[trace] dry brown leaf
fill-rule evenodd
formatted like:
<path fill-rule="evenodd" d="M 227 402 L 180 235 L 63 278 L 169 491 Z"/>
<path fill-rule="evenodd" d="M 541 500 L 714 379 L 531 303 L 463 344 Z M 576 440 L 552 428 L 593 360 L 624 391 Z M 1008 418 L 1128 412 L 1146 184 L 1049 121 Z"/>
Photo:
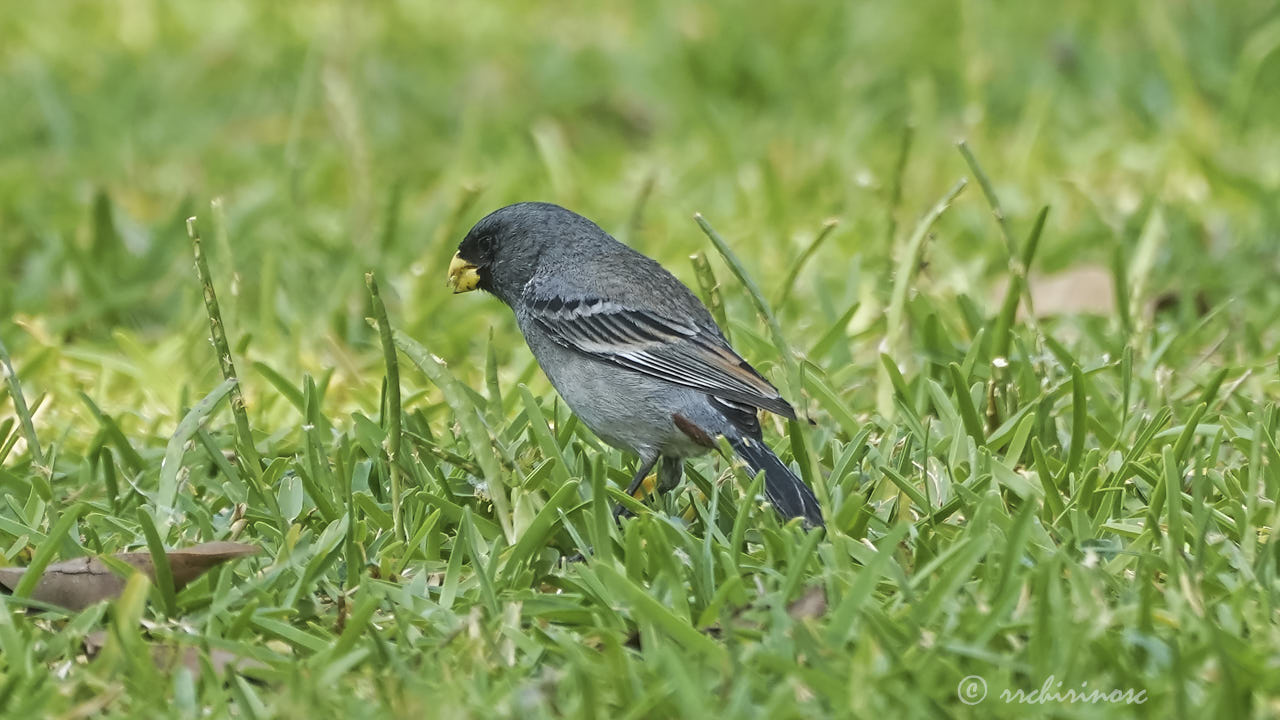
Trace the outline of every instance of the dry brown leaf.
<path fill-rule="evenodd" d="M 820 617 L 826 613 L 828 606 L 825 590 L 821 587 L 815 586 L 806 591 L 803 595 L 788 606 L 788 612 L 793 619 L 800 620 L 816 618 Z"/>
<path fill-rule="evenodd" d="M 113 573 L 98 559 L 86 557 L 51 565 L 47 568 L 31 594 L 31 599 L 77 611 L 83 609 L 101 600 L 119 595 L 124 586 L 124 579 Z M 12 592 L 26 572 L 26 568 L 2 568 L 0 572 L 0 583 L 8 592 Z"/>
<path fill-rule="evenodd" d="M 1104 267 L 1093 265 L 1080 265 L 1052 275 L 1032 273 L 1027 280 L 1036 317 L 1084 314 L 1110 316 L 1115 314 L 1117 306 L 1112 271 Z M 997 285 L 993 294 L 994 302 L 999 305 L 1007 291 L 1008 282 L 1006 278 Z M 1021 303 L 1018 312 L 1020 318 L 1025 318 L 1026 310 Z"/>
<path fill-rule="evenodd" d="M 242 543 L 220 541 L 200 544 L 191 547 L 167 551 L 176 591 L 217 565 L 233 559 L 255 554 L 259 551 L 258 546 Z M 150 553 L 138 553 L 146 558 L 150 562 Z M 150 575 L 152 570 L 146 569 Z"/>
<path fill-rule="evenodd" d="M 84 557 L 50 565 L 46 568 L 31 594 L 32 599 L 76 611 L 81 610 L 100 601 L 118 596 L 124 587 L 126 579 L 115 573 L 97 557 Z M 167 552 L 176 592 L 217 564 L 258 552 L 258 546 L 231 542 L 212 542 Z M 142 552 L 118 553 L 113 557 L 144 573 L 154 581 L 155 577 L 154 564 L 150 553 Z M 11 593 L 26 572 L 26 568 L 0 568 L 0 586 Z"/>
<path fill-rule="evenodd" d="M 184 666 L 194 675 L 199 676 L 202 671 L 199 648 L 187 645 L 179 646 L 159 645 L 152 648 L 153 657 L 160 670 L 169 671 L 180 665 Z M 239 674 L 248 669 L 263 669 L 268 666 L 255 659 L 243 657 L 219 648 L 212 648 L 209 652 L 209 661 L 216 675 L 222 676 L 228 668 Z"/>
<path fill-rule="evenodd" d="M 199 648 L 189 645 L 153 645 L 151 650 L 154 661 L 159 669 L 169 671 L 181 664 L 197 676 L 202 672 Z M 222 675 L 229 668 L 238 673 L 248 669 L 265 669 L 267 665 L 256 659 L 241 656 L 219 648 L 212 648 L 209 652 L 210 664 L 217 675 Z M 86 634 L 83 644 L 86 657 L 91 660 L 106 646 L 108 632 L 100 630 Z"/>

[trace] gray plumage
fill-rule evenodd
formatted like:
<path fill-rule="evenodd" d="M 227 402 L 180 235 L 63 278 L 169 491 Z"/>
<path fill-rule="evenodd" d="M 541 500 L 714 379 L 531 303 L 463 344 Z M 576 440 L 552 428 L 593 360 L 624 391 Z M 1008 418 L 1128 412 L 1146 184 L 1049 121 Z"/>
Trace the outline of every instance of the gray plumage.
<path fill-rule="evenodd" d="M 803 517 L 809 525 L 822 525 L 822 515 L 812 491 L 762 443 L 757 408 L 794 418 L 796 414 L 779 392 L 730 347 L 707 309 L 689 289 L 656 262 L 615 240 L 591 221 L 559 206 L 543 203 L 519 203 L 495 211 L 476 224 L 459 246 L 457 257 L 475 269 L 478 287 L 493 294 L 511 307 L 527 343 L 550 381 L 581 421 L 607 443 L 640 456 L 640 466 L 629 493 L 663 457 L 659 487 L 665 490 L 678 484 L 684 459 L 707 452 L 722 435 L 755 472 L 764 472 L 766 496 L 783 517 Z"/>

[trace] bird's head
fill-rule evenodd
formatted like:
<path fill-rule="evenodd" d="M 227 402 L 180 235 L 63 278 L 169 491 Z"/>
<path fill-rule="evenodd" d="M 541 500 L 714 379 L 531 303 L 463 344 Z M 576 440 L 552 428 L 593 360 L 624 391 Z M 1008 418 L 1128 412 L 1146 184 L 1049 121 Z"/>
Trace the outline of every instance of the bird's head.
<path fill-rule="evenodd" d="M 504 207 L 489 214 L 472 227 L 460 244 L 449 265 L 448 282 L 456 294 L 478 289 L 493 293 L 509 305 L 519 298 L 524 286 L 536 271 L 548 248 L 563 248 L 577 239 L 590 237 L 589 229 L 599 230 L 588 220 L 559 206 L 546 203 L 525 202 Z"/>

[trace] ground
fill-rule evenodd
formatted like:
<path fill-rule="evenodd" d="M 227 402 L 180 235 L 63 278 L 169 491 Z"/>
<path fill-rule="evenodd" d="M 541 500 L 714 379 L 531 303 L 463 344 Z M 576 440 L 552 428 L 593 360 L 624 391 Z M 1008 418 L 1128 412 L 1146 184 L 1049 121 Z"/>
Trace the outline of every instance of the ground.
<path fill-rule="evenodd" d="M 473 717 L 1270 717 L 1280 712 L 1280 548 L 1277 544 L 1280 254 L 1280 12 L 1272 2 L 894 3 L 384 3 L 14 2 L 0 18 L 0 526 L 0 565 L 40 567 L 78 557 L 233 539 L 261 549 L 186 584 L 131 582 L 118 600 L 74 612 L 0 595 L 0 705 L 6 716 Z M 691 463 L 686 486 L 615 527 L 608 514 L 635 464 L 577 424 L 533 363 L 507 311 L 490 297 L 449 294 L 444 271 L 465 230 L 487 211 L 516 200 L 551 200 L 580 212 L 665 265 L 713 305 L 734 345 L 799 408 L 800 422 L 764 419 L 766 440 L 817 490 L 830 522 L 822 534 L 779 523 L 740 470 L 712 456 Z M 226 339 L 216 346 L 186 220 L 193 216 Z M 397 363 L 399 393 L 387 389 L 388 355 Z"/>

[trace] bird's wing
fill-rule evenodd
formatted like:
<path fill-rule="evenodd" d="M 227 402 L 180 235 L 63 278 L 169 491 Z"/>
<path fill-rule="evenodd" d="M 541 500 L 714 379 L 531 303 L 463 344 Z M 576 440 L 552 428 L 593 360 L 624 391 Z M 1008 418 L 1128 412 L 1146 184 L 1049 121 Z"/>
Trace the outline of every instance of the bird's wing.
<path fill-rule="evenodd" d="M 790 418 L 796 417 L 794 411 L 777 390 L 730 347 L 718 331 L 687 321 L 677 321 L 651 310 L 629 307 L 621 303 L 594 297 L 567 298 L 541 293 L 531 296 L 526 292 L 523 305 L 526 318 L 563 346 L 649 376 L 702 391 L 714 397 L 746 404 Z"/>

